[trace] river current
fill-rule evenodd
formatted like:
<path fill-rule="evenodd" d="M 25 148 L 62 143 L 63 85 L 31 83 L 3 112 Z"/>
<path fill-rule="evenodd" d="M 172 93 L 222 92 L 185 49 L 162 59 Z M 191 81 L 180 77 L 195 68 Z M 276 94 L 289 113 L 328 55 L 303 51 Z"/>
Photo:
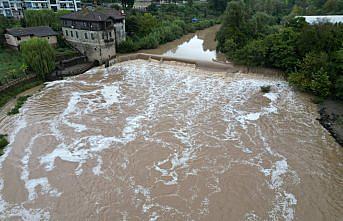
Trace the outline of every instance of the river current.
<path fill-rule="evenodd" d="M 193 66 L 179 63 L 137 60 L 116 64 L 108 68 L 97 67 L 81 75 L 54 82 L 47 83 L 44 89 L 28 99 L 18 116 L 6 119 L 2 124 L 9 136 L 10 144 L 1 159 L 0 178 L 0 220 L 22 220 L 287 220 L 341 220 L 343 215 L 342 160 L 342 149 L 318 122 L 316 108 L 308 96 L 295 92 L 282 78 L 240 73 L 216 73 L 197 69 Z M 270 93 L 261 93 L 260 86 L 271 85 Z"/>

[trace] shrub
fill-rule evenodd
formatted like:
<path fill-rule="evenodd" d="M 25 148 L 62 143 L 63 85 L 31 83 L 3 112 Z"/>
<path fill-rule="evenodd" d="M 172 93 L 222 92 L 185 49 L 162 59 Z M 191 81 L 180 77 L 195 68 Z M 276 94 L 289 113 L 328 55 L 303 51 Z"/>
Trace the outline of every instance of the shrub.
<path fill-rule="evenodd" d="M 292 72 L 294 73 L 290 73 L 288 77 L 288 82 L 289 80 L 290 84 L 298 88 L 303 91 L 305 91 L 310 90 L 311 86 L 311 81 L 307 78 L 306 77 L 304 73 L 298 72 Z"/>
<path fill-rule="evenodd" d="M 159 44 L 160 39 L 159 38 L 158 33 L 152 33 L 147 36 L 141 39 L 141 41 L 139 43 L 140 49 L 150 49 L 157 48 Z"/>
<path fill-rule="evenodd" d="M 28 65 L 29 69 L 30 69 L 39 76 L 40 79 L 45 80 L 46 76 L 50 73 L 55 69 L 55 54 L 54 50 L 49 44 L 47 40 L 38 38 L 32 38 L 20 44 L 20 46 L 22 55 L 24 59 L 24 62 Z"/>
<path fill-rule="evenodd" d="M 244 64 L 250 66 L 257 66 L 264 65 L 264 62 L 266 58 L 266 47 L 263 40 L 254 40 L 252 41 L 251 41 L 242 48 L 235 53 L 235 58 L 237 59 Z"/>
<path fill-rule="evenodd" d="M 320 71 L 313 73 L 313 78 L 311 84 L 311 89 L 314 93 L 315 94 L 322 97 L 326 97 L 329 96 L 330 92 L 331 82 L 327 73 L 322 68 Z"/>
<path fill-rule="evenodd" d="M 127 38 L 126 41 L 121 42 L 118 46 L 118 49 L 117 49 L 119 53 L 128 53 L 136 51 L 140 48 L 139 47 L 138 43 L 132 42 L 134 41 L 130 38 Z"/>

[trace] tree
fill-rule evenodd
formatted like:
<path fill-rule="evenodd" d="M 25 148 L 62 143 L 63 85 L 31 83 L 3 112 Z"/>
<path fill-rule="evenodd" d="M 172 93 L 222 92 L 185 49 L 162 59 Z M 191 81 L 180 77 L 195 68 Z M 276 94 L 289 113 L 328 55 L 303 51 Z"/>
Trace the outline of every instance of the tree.
<path fill-rule="evenodd" d="M 226 9 L 227 3 L 229 1 L 225 0 L 209 0 L 209 4 L 211 7 L 212 8 L 215 10 L 222 12 Z"/>
<path fill-rule="evenodd" d="M 252 66 L 257 66 L 264 65 L 264 63 L 266 59 L 266 46 L 263 40 L 255 40 L 251 41 L 247 44 L 241 49 L 237 51 L 235 57 L 239 59 L 241 62 L 249 67 Z"/>
<path fill-rule="evenodd" d="M 248 26 L 248 16 L 245 5 L 243 2 L 234 1 L 229 3 L 223 17 L 223 23 L 221 28 L 217 34 L 216 38 L 218 42 L 218 48 L 221 50 L 227 39 L 232 39 L 236 45 L 240 48 L 245 45 L 247 41 L 251 36 L 250 34 L 251 30 Z"/>
<path fill-rule="evenodd" d="M 20 44 L 21 53 L 24 59 L 25 64 L 35 73 L 43 80 L 45 80 L 47 75 L 52 72 L 55 68 L 55 54 L 53 49 L 49 44 L 47 40 L 38 38 L 32 38 Z"/>
<path fill-rule="evenodd" d="M 64 10 L 60 10 L 56 12 L 54 12 L 51 10 L 26 10 L 24 14 L 24 19 L 26 26 L 30 27 L 37 26 L 48 26 L 52 27 L 55 31 L 60 31 L 61 29 L 62 24 L 61 23 L 60 16 L 70 13 L 70 11 Z"/>

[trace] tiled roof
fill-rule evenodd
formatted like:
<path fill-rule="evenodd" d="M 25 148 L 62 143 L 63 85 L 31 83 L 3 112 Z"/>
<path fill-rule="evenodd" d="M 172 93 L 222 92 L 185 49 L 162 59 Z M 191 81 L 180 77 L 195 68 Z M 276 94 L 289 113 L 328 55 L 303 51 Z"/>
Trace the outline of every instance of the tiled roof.
<path fill-rule="evenodd" d="M 39 37 L 52 36 L 57 35 L 57 33 L 47 26 L 39 26 L 35 27 L 31 27 L 25 28 L 20 27 L 18 28 L 14 28 L 6 29 L 6 33 L 7 33 L 16 37 L 25 36 L 29 36 L 31 35 Z"/>
<path fill-rule="evenodd" d="M 124 17 L 120 12 L 114 9 L 98 9 L 92 10 L 86 9 L 82 9 L 82 10 L 72 13 L 64 15 L 59 18 L 64 19 L 72 20 L 87 21 L 105 21 L 111 17 L 111 18 L 116 19 L 123 19 Z"/>

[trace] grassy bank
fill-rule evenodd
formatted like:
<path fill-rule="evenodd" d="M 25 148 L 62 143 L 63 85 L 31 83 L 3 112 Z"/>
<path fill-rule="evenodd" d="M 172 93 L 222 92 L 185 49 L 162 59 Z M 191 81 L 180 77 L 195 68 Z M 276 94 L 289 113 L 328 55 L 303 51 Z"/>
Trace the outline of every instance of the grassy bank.
<path fill-rule="evenodd" d="M 0 48 L 0 86 L 6 84 L 6 82 L 23 77 L 24 75 L 25 77 L 25 72 L 26 67 L 24 64 L 22 57 L 18 51 L 4 48 Z"/>
<path fill-rule="evenodd" d="M 33 80 L 35 81 L 28 82 L 24 82 L 20 84 L 13 88 L 11 88 L 2 92 L 1 93 L 2 96 L 0 98 L 0 108 L 6 104 L 6 103 L 19 94 L 27 90 L 39 85 L 43 83 L 42 81 L 38 80 Z"/>

